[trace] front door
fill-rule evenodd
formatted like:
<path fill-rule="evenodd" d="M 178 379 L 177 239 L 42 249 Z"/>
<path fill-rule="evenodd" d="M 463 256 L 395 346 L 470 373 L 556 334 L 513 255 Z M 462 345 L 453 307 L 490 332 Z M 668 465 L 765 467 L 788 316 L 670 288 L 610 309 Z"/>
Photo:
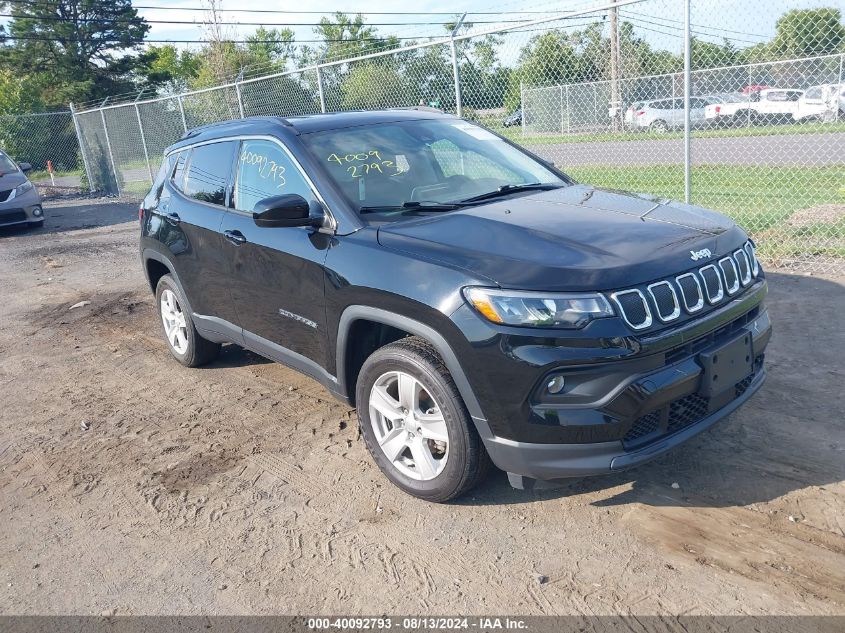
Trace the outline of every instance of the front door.
<path fill-rule="evenodd" d="M 241 143 L 235 169 L 232 206 L 224 219 L 222 227 L 226 257 L 231 263 L 231 289 L 239 325 L 243 328 L 246 344 L 261 351 L 292 351 L 324 366 L 326 355 L 325 308 L 324 295 L 324 263 L 331 238 L 310 228 L 270 228 L 256 226 L 252 216 L 253 207 L 263 199 L 284 194 L 300 194 L 315 208 L 320 203 L 299 169 L 279 142 L 265 139 L 244 139 Z"/>

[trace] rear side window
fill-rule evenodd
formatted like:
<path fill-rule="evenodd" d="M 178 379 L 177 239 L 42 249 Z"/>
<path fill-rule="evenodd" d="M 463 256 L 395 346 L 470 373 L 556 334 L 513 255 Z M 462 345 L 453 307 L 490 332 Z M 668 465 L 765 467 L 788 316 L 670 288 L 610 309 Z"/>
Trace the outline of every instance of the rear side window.
<path fill-rule="evenodd" d="M 221 142 L 198 146 L 192 150 L 182 189 L 185 195 L 199 201 L 217 205 L 225 205 L 226 190 L 234 158 L 234 153 L 238 143 L 234 141 Z"/>
<path fill-rule="evenodd" d="M 188 150 L 179 152 L 175 159 L 175 167 L 173 174 L 172 181 L 175 187 L 181 191 L 183 189 L 184 171 L 188 156 L 190 152 Z"/>

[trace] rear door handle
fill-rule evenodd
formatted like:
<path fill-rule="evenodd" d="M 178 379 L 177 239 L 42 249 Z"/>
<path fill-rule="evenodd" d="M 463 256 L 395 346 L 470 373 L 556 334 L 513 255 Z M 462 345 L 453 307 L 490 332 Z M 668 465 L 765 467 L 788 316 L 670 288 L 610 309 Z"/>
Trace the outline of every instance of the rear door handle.
<path fill-rule="evenodd" d="M 236 245 L 241 245 L 247 241 L 246 237 L 238 230 L 227 230 L 223 232 L 227 240 Z"/>

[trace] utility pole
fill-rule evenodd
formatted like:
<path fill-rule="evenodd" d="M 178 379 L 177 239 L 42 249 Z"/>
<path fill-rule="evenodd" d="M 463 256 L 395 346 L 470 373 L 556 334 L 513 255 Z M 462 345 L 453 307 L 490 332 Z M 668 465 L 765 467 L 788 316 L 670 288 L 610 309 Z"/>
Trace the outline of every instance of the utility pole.
<path fill-rule="evenodd" d="M 621 115 L 622 107 L 620 89 L 620 68 L 619 41 L 618 8 L 615 6 L 609 9 L 610 41 L 610 66 L 611 88 L 611 100 L 609 106 L 608 114 L 611 119 L 612 129 L 616 130 L 620 129 Z M 614 5 L 617 0 L 611 0 Z"/>

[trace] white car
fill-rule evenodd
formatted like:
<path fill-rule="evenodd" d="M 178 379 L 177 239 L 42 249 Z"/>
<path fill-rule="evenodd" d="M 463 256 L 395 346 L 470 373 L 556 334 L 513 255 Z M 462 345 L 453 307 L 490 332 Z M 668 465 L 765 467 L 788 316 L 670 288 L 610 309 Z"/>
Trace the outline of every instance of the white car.
<path fill-rule="evenodd" d="M 797 109 L 793 116 L 796 121 L 829 121 L 845 117 L 845 84 L 823 84 L 807 88 L 799 99 Z"/>
<path fill-rule="evenodd" d="M 752 92 L 749 96 L 743 95 L 735 101 L 710 105 L 705 108 L 704 116 L 708 123 L 723 126 L 757 125 L 767 123 L 792 121 L 798 109 L 799 100 L 804 94 L 804 90 L 794 89 L 778 89 L 770 88 Z"/>
<path fill-rule="evenodd" d="M 684 124 L 684 99 L 680 97 L 635 102 L 625 112 L 625 121 L 628 126 L 634 129 L 646 129 L 650 131 L 661 133 L 673 129 L 681 129 Z M 690 119 L 692 127 L 700 127 L 705 121 L 705 107 L 718 101 L 718 97 L 703 96 L 690 98 Z"/>

